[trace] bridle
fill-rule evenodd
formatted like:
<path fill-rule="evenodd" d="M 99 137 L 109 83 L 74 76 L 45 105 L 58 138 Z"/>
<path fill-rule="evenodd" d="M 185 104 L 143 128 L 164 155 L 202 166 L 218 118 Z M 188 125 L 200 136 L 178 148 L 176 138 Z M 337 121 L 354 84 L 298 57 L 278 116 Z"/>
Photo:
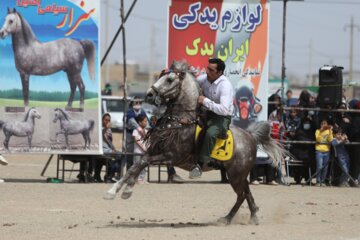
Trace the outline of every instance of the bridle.
<path fill-rule="evenodd" d="M 157 125 L 155 126 L 156 130 L 161 130 L 174 129 L 185 128 L 193 126 L 197 124 L 198 122 L 197 118 L 197 114 L 195 114 L 195 117 L 190 114 L 191 112 L 197 113 L 197 109 L 186 109 L 176 113 L 187 113 L 190 117 L 180 117 L 172 113 L 172 111 L 161 118 Z M 159 97 L 166 102 L 167 109 L 172 109 L 174 105 L 182 105 L 174 103 L 178 100 L 182 89 L 182 85 L 185 74 L 177 71 L 171 70 L 171 69 L 163 73 L 161 77 L 173 73 L 177 76 L 179 80 L 176 85 L 168 89 L 165 93 L 161 93 L 158 88 L 153 85 L 151 88 L 157 95 Z M 165 100 L 171 97 L 172 100 L 168 101 Z M 175 91 L 177 93 L 175 96 Z"/>

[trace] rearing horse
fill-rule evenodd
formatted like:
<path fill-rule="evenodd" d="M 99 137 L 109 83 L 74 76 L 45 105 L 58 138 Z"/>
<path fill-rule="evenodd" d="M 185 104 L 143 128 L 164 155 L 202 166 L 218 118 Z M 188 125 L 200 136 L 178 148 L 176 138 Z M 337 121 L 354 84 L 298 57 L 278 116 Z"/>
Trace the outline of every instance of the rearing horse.
<path fill-rule="evenodd" d="M 9 8 L 4 24 L 0 31 L 0 37 L 3 39 L 10 34 L 12 35 L 12 44 L 15 57 L 15 64 L 21 78 L 23 91 L 24 105 L 28 107 L 29 101 L 29 79 L 30 75 L 35 75 L 46 76 L 63 70 L 67 75 L 71 92 L 66 106 L 71 107 L 77 86 L 80 92 L 80 107 L 83 108 L 84 104 L 84 100 L 85 86 L 81 74 L 84 60 L 86 57 L 90 79 L 94 79 L 95 63 L 95 46 L 91 41 L 87 40 L 79 41 L 67 38 L 63 38 L 58 40 L 44 43 L 38 41 L 28 22 L 15 9 L 11 12 Z"/>
<path fill-rule="evenodd" d="M 183 62 L 174 62 L 170 72 L 160 78 L 147 92 L 146 100 L 150 103 L 154 104 L 167 106 L 166 112 L 160 120 L 151 134 L 149 138 L 149 149 L 139 162 L 135 163 L 128 171 L 125 176 L 112 186 L 112 188 L 105 194 L 104 198 L 109 199 L 114 199 L 117 193 L 125 183 L 126 187 L 122 194 L 122 198 L 126 199 L 130 197 L 137 177 L 141 170 L 149 164 L 168 160 L 170 159 L 173 165 L 189 171 L 194 164 L 195 154 L 195 129 L 197 101 L 199 95 L 200 89 L 196 80 L 192 73 L 189 73 L 187 64 Z M 261 145 L 263 150 L 267 153 L 276 167 L 286 151 L 274 140 L 270 136 L 270 125 L 265 122 L 256 123 L 247 130 L 232 126 L 230 128 L 233 134 L 234 144 L 234 153 L 230 160 L 223 162 L 228 175 L 229 181 L 233 189 L 237 195 L 237 201 L 229 213 L 218 221 L 229 224 L 243 202 L 246 198 L 251 214 L 250 223 L 257 224 L 258 220 L 256 214 L 258 208 L 255 203 L 248 184 L 247 177 L 256 160 L 257 144 Z M 203 171 L 214 170 L 207 166 L 203 166 Z"/>

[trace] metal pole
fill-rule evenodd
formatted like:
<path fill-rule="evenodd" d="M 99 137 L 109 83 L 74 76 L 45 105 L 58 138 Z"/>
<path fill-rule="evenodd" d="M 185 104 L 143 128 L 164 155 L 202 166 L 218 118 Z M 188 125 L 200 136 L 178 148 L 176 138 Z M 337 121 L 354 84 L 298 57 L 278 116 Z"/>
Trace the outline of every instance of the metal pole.
<path fill-rule="evenodd" d="M 124 128 L 123 133 L 123 143 L 125 154 L 127 151 L 127 147 L 126 140 L 127 142 L 126 135 L 126 126 L 127 104 L 127 79 L 126 52 L 126 46 L 125 29 L 124 24 L 126 20 L 124 16 L 124 0 L 121 0 L 121 9 L 120 7 L 121 14 L 122 26 L 123 32 L 122 30 L 123 49 L 123 72 L 124 92 L 124 111 L 123 124 Z"/>
<path fill-rule="evenodd" d="M 122 22 L 111 43 L 104 55 L 101 61 L 101 66 L 102 66 L 106 59 L 114 44 L 118 36 L 123 29 L 124 25 L 126 21 L 133 9 L 137 1 L 138 0 L 134 0 L 134 1 L 131 6 L 128 12 L 127 13 L 125 18 Z"/>
<path fill-rule="evenodd" d="M 284 83 L 286 75 L 285 58 L 285 51 L 286 33 L 286 9 L 287 1 L 289 0 L 284 0 L 283 3 L 283 24 L 282 41 L 282 59 L 281 84 L 281 98 L 284 99 Z"/>

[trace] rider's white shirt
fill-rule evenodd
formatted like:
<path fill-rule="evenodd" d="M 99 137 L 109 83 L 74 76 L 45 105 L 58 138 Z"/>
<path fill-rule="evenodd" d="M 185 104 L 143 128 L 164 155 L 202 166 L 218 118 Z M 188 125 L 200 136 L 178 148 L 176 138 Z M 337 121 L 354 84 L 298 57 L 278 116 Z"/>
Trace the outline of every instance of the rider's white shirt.
<path fill-rule="evenodd" d="M 231 116 L 233 113 L 233 101 L 234 91 L 231 82 L 223 75 L 216 80 L 211 84 L 207 79 L 207 74 L 202 74 L 197 79 L 203 92 L 203 94 L 206 98 L 204 100 L 203 105 L 211 111 L 219 115 L 226 116 Z"/>

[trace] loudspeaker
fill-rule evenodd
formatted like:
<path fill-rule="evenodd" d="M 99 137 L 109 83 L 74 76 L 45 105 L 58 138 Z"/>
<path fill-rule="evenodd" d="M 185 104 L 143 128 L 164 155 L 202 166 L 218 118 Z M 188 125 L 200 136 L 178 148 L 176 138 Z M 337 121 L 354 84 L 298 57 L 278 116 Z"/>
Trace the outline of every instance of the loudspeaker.
<path fill-rule="evenodd" d="M 342 73 L 343 67 L 337 66 L 329 66 L 325 65 L 325 66 L 319 69 L 319 87 L 318 102 L 321 107 L 329 106 L 333 107 L 337 107 L 342 101 L 342 88 L 343 78 Z"/>

